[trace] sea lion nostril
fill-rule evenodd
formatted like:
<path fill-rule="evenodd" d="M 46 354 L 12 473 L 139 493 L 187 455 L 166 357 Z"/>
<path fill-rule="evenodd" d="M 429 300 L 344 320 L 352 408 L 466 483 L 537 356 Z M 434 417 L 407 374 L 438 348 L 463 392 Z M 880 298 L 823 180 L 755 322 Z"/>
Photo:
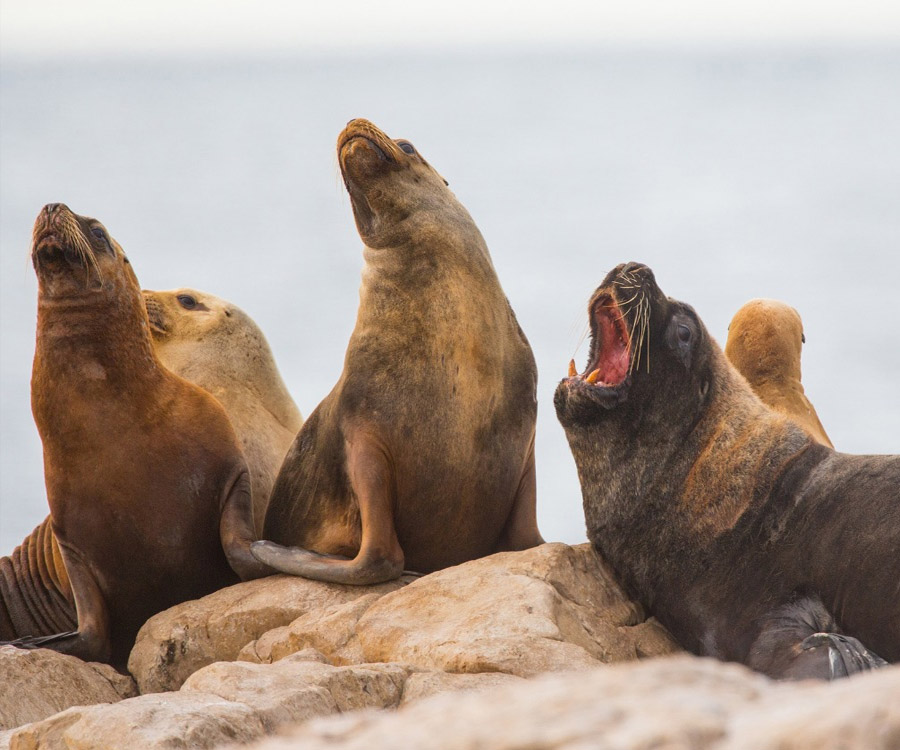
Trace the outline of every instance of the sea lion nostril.
<path fill-rule="evenodd" d="M 59 209 L 62 204 L 58 203 L 50 203 L 45 206 L 45 211 L 48 215 L 52 215 Z"/>

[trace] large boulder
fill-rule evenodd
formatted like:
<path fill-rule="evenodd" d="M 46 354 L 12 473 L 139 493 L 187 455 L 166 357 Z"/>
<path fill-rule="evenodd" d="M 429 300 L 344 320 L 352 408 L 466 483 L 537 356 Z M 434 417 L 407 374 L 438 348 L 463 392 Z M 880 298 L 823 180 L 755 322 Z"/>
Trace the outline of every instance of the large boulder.
<path fill-rule="evenodd" d="M 501 672 L 526 677 L 550 671 L 585 669 L 604 663 L 668 654 L 681 650 L 666 630 L 653 620 L 647 620 L 642 608 L 627 597 L 609 569 L 588 545 L 546 544 L 527 551 L 500 553 L 431 574 L 373 602 L 356 622 L 355 633 L 365 662 L 393 661 L 455 673 Z"/>
<path fill-rule="evenodd" d="M 270 630 L 287 625 L 302 615 L 335 605 L 350 602 L 362 596 L 387 594 L 403 586 L 405 579 L 374 586 L 352 586 L 322 583 L 291 576 L 273 576 L 228 587 L 200 599 L 175 606 L 150 618 L 141 629 L 129 659 L 128 668 L 135 679 L 141 693 L 177 690 L 189 676 L 204 666 L 220 661 L 234 661 L 245 645 Z"/>
<path fill-rule="evenodd" d="M 105 664 L 91 663 L 46 649 L 26 650 L 8 646 L 0 646 L 0 731 L 43 719 L 72 706 L 116 702 L 137 694 L 133 680 Z"/>
<path fill-rule="evenodd" d="M 252 746 L 254 750 L 376 750 L 401 747 L 422 750 L 469 750 L 474 747 L 501 750 L 600 748 L 644 749 L 654 747 L 720 750 L 886 750 L 900 746 L 900 666 L 830 683 L 776 683 L 741 666 L 687 656 L 681 656 L 524 680 L 494 689 L 489 698 L 473 693 L 444 694 L 413 703 L 394 712 L 362 712 L 312 721 L 281 737 L 268 739 Z"/>
<path fill-rule="evenodd" d="M 208 666 L 192 675 L 181 688 L 181 692 L 196 692 L 214 694 L 227 700 L 243 703 L 254 709 L 268 732 L 273 731 L 285 724 L 301 722 L 313 717 L 371 707 L 380 708 L 396 707 L 400 702 L 408 672 L 398 665 L 388 664 L 336 667 L 323 663 L 318 652 L 308 650 L 283 659 L 272 665 L 265 665 L 243 662 L 219 663 Z"/>
<path fill-rule="evenodd" d="M 42 721 L 30 724 L 13 731 L 9 737 L 9 750 L 137 750 L 160 750 L 171 748 L 211 748 L 230 743 L 247 743 L 264 735 L 265 729 L 259 717 L 253 709 L 243 704 L 224 700 L 217 696 L 195 692 L 144 695 L 108 705 L 71 708 Z"/>

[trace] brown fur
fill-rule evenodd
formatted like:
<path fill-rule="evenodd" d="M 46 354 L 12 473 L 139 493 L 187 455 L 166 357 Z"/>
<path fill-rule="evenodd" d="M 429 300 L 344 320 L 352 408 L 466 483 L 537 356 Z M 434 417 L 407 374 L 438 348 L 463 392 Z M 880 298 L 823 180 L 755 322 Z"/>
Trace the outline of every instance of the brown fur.
<path fill-rule="evenodd" d="M 32 257 L 39 281 L 38 330 L 32 381 L 32 408 L 43 444 L 45 473 L 52 529 L 70 584 L 77 615 L 78 633 L 49 644 L 61 651 L 123 667 L 138 629 L 149 616 L 184 600 L 196 598 L 239 579 L 263 572 L 248 552 L 252 534 L 247 467 L 222 407 L 208 394 L 162 367 L 151 346 L 147 315 L 136 278 L 121 248 L 96 220 L 78 216 L 61 204 L 50 204 L 37 216 Z M 26 586 L 37 565 L 15 571 Z M 15 630 L 15 637 L 45 635 Z"/>
<path fill-rule="evenodd" d="M 365 260 L 357 319 L 339 382 L 303 426 L 284 463 L 275 486 L 265 524 L 265 538 L 303 548 L 290 550 L 268 542 L 254 545 L 254 555 L 283 571 L 343 583 L 367 583 L 397 577 L 405 566 L 420 572 L 429 572 L 504 549 L 518 549 L 541 543 L 535 519 L 534 447 L 536 370 L 531 350 L 502 291 L 484 241 L 469 214 L 448 189 L 444 181 L 407 142 L 392 140 L 366 120 L 353 120 L 338 139 L 338 155 L 360 235 L 365 244 Z M 329 560 L 307 550 L 350 558 Z"/>
<path fill-rule="evenodd" d="M 727 358 L 747 380 L 755 392 L 766 405 L 792 419 L 821 444 L 833 447 L 812 405 L 806 396 L 801 381 L 801 351 L 804 338 L 802 322 L 799 313 L 793 308 L 777 300 L 755 299 L 745 304 L 731 320 L 725 351 Z"/>
<path fill-rule="evenodd" d="M 591 301 L 592 346 L 587 372 L 609 368 L 594 304 L 600 300 L 615 299 L 629 330 L 647 329 L 649 367 L 634 368 L 622 383 L 595 383 L 576 373 L 560 382 L 554 401 L 579 471 L 589 540 L 617 571 L 629 591 L 655 615 L 687 649 L 699 654 L 743 662 L 776 677 L 836 677 L 900 658 L 900 456 L 846 456 L 816 443 L 791 420 L 765 406 L 711 338 L 693 308 L 663 295 L 647 267 L 632 263 L 612 270 Z M 624 304 L 625 294 L 641 298 L 641 306 Z M 812 622 L 831 629 L 825 634 L 814 632 Z M 640 345 L 628 340 L 631 360 Z"/>

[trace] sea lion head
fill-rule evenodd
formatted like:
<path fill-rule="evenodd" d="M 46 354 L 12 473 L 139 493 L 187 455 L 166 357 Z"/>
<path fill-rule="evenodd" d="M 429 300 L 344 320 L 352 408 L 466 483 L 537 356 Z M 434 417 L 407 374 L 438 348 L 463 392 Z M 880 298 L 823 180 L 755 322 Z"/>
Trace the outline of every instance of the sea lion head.
<path fill-rule="evenodd" d="M 43 207 L 34 224 L 31 258 L 38 279 L 40 297 L 44 300 L 111 296 L 137 288 L 137 280 L 122 249 L 98 220 L 76 214 L 63 203 L 51 203 Z"/>
<path fill-rule="evenodd" d="M 801 380 L 801 351 L 805 338 L 801 317 L 794 308 L 780 301 L 769 299 L 755 299 L 746 303 L 735 315 L 729 325 L 725 353 L 729 360 L 747 379 L 751 384 L 774 380 Z"/>
<path fill-rule="evenodd" d="M 189 287 L 165 291 L 142 290 L 154 342 L 161 343 L 171 340 L 201 341 L 213 334 L 230 333 L 249 326 L 262 337 L 256 325 L 244 311 L 227 301 L 210 294 Z"/>
<path fill-rule="evenodd" d="M 591 426 L 620 438 L 648 427 L 650 422 L 664 422 L 671 426 L 664 431 L 667 436 L 674 436 L 677 425 L 692 425 L 704 409 L 712 377 L 709 334 L 691 306 L 667 297 L 661 291 L 650 268 L 637 262 L 614 267 L 591 297 L 588 308 L 591 339 L 587 368 L 578 375 L 573 361 L 569 374 L 558 386 L 554 399 L 558 417 L 567 431 L 576 426 Z"/>
<path fill-rule="evenodd" d="M 447 182 L 434 170 L 409 141 L 402 139 L 392 139 L 370 122 L 362 118 L 351 120 L 338 137 L 337 150 L 342 176 L 350 197 L 355 220 L 360 235 L 370 248 L 391 244 L 391 236 L 402 221 L 411 217 L 427 215 L 429 206 L 446 217 L 448 197 L 455 202 Z"/>

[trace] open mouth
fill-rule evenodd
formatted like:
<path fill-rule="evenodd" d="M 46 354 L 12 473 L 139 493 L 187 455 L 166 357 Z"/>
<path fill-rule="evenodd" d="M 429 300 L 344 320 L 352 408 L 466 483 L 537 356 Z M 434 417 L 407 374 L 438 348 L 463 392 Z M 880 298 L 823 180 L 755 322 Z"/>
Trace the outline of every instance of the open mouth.
<path fill-rule="evenodd" d="M 583 373 L 579 374 L 573 360 L 570 362 L 567 381 L 571 385 L 577 384 L 597 394 L 624 394 L 628 384 L 631 361 L 631 342 L 624 316 L 618 304 L 611 295 L 603 294 L 595 301 L 591 310 L 591 327 L 592 337 L 588 363 Z"/>

